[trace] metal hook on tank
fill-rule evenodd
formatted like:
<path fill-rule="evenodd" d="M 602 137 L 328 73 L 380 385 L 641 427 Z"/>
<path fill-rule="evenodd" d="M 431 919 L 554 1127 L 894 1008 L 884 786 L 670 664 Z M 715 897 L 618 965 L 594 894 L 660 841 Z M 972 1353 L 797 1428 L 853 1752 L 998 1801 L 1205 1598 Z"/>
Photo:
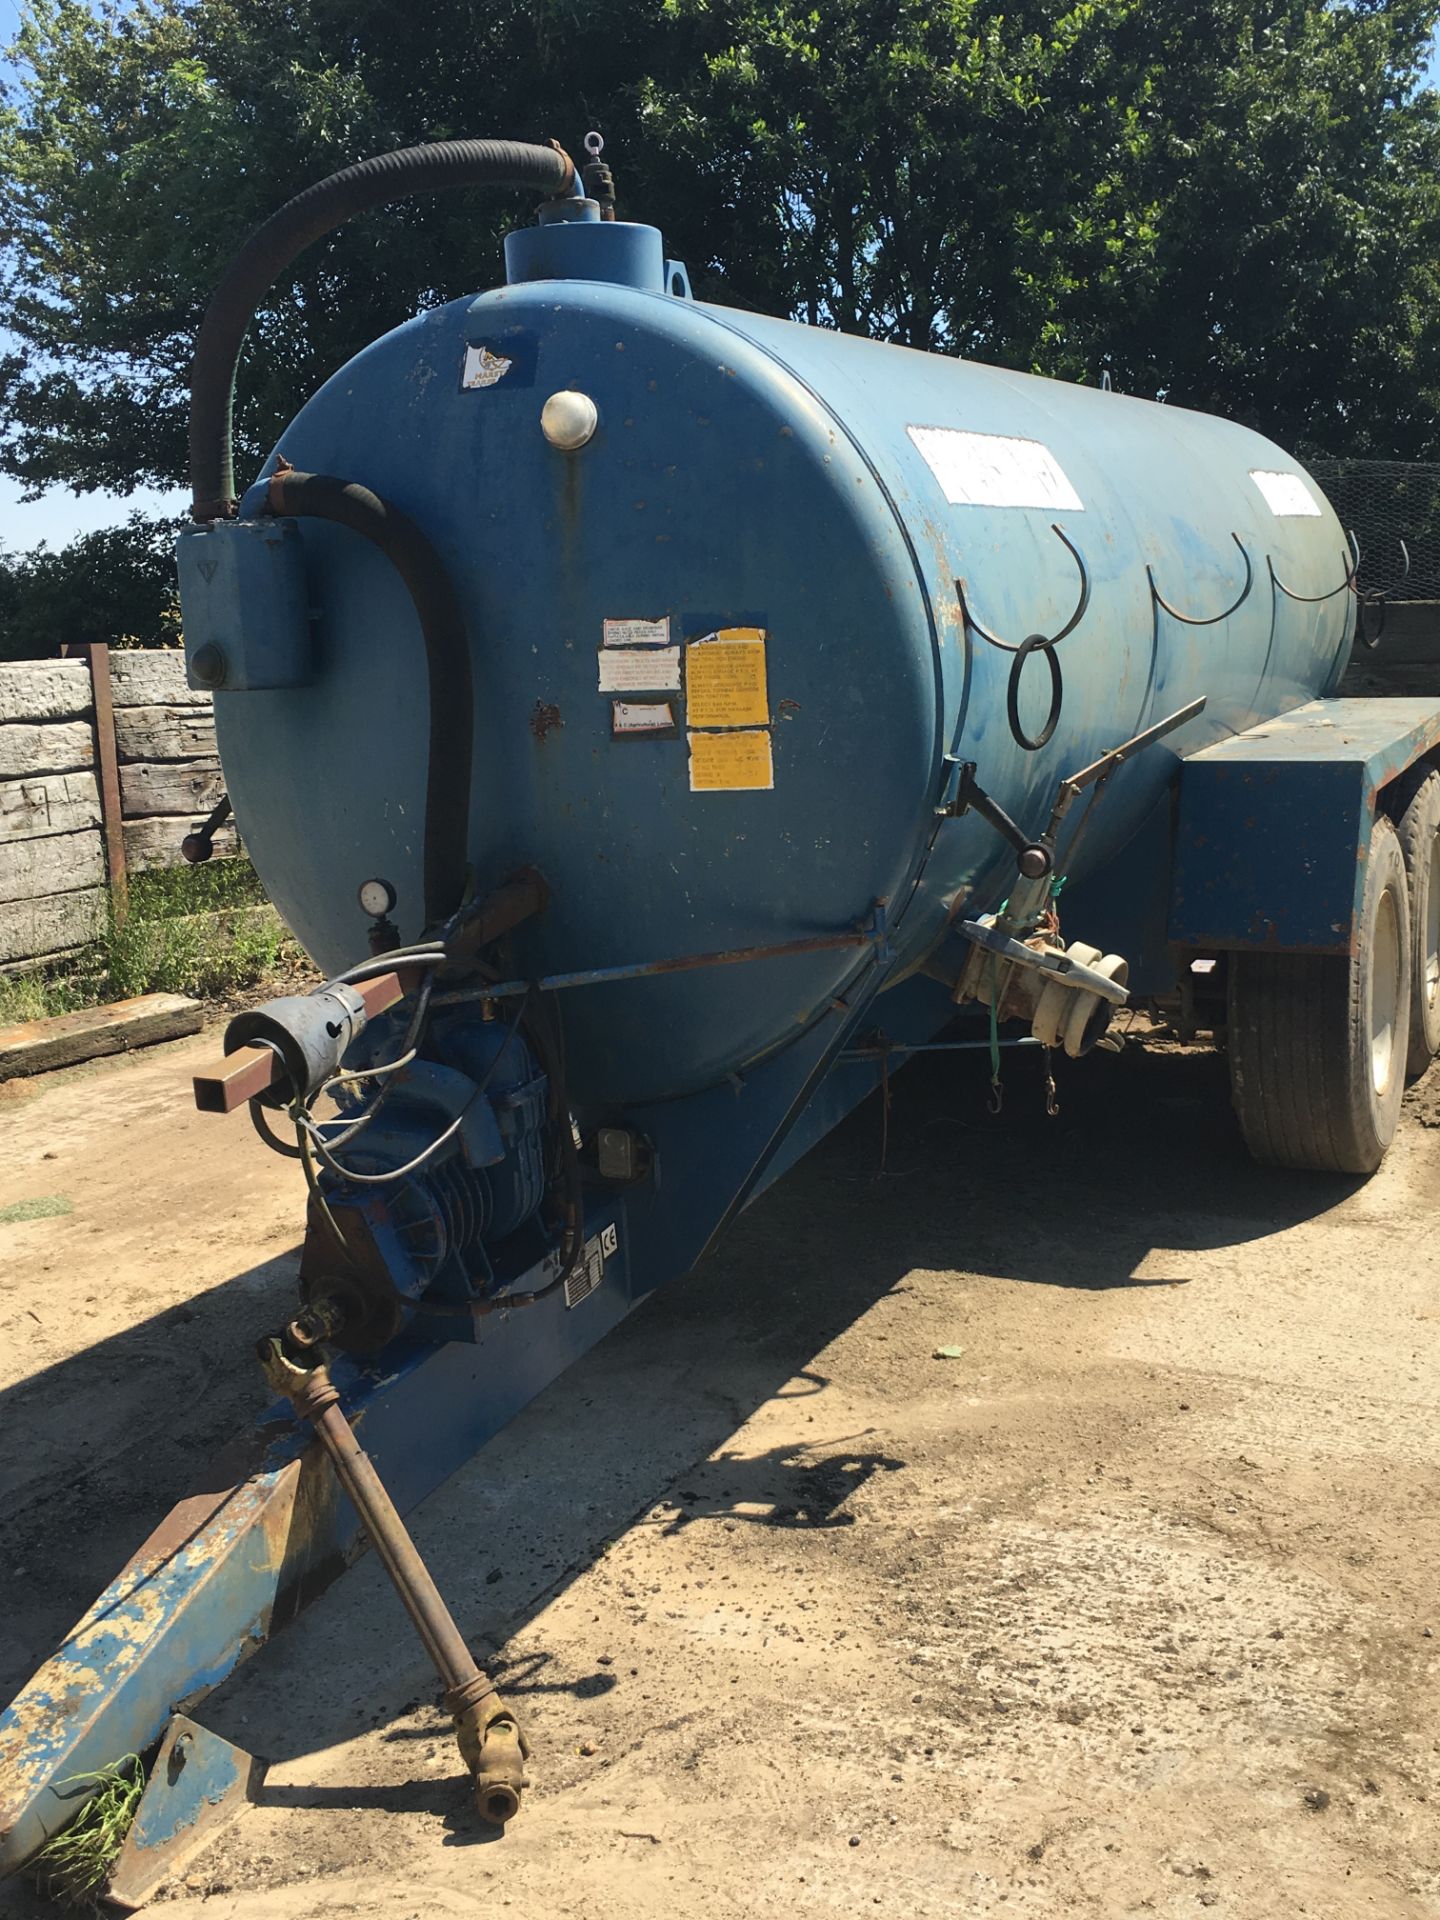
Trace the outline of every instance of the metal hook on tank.
<path fill-rule="evenodd" d="M 1052 523 L 1051 529 L 1063 543 L 1074 559 L 1080 576 L 1080 594 L 1075 608 L 1070 617 L 1054 635 L 1041 636 L 1042 644 L 1048 647 L 1056 646 L 1076 628 L 1087 612 L 1090 596 L 1090 583 L 1087 565 L 1080 551 L 1058 523 Z M 969 604 L 964 580 L 956 578 L 956 591 L 963 624 L 989 644 L 1002 651 L 1014 654 L 1031 650 L 1032 635 L 1020 644 L 1009 643 L 985 627 L 975 615 Z"/>
<path fill-rule="evenodd" d="M 1291 600 L 1304 604 L 1320 604 L 1349 589 L 1355 590 L 1356 572 L 1348 551 L 1342 555 L 1342 563 L 1345 569 L 1345 577 L 1337 587 L 1323 594 L 1311 596 L 1303 595 L 1287 587 L 1277 574 L 1271 557 L 1267 555 L 1267 568 L 1274 587 Z"/>
<path fill-rule="evenodd" d="M 1009 643 L 990 631 L 975 617 L 969 605 L 964 580 L 956 579 L 957 596 L 963 625 L 998 650 L 1014 655 L 1008 679 L 1006 696 L 1007 716 L 1013 738 L 1027 752 L 1038 752 L 1050 741 L 1057 727 L 1063 704 L 1063 679 L 1055 649 L 1083 620 L 1090 601 L 1090 576 L 1082 553 L 1057 522 L 1051 528 L 1073 557 L 1080 575 L 1079 597 L 1070 618 L 1053 635 L 1031 634 L 1018 644 Z M 1050 672 L 1051 700 L 1046 720 L 1038 735 L 1031 737 L 1026 733 L 1019 717 L 1019 688 L 1026 660 L 1036 651 L 1043 654 Z"/>
<path fill-rule="evenodd" d="M 1245 579 L 1239 595 L 1232 604 L 1219 614 L 1202 618 L 1185 615 L 1163 598 L 1156 584 L 1153 568 L 1147 564 L 1146 571 L 1153 603 L 1173 619 L 1188 626 L 1201 627 L 1220 623 L 1234 614 L 1249 596 L 1253 585 L 1254 571 L 1249 553 L 1237 532 L 1232 531 L 1231 537 L 1240 552 L 1245 565 Z"/>

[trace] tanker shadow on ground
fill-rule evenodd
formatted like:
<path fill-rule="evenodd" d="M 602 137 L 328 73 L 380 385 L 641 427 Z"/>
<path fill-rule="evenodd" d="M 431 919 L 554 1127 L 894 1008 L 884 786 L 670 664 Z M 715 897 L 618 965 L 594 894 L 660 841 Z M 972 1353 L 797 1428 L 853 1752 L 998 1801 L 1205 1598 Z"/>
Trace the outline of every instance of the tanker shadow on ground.
<path fill-rule="evenodd" d="M 835 1432 L 814 1449 L 777 1448 L 748 1459 L 720 1451 L 753 1411 L 778 1395 L 818 1394 L 827 1380 L 815 1356 L 916 1268 L 992 1276 L 1006 1282 L 1098 1289 L 1157 1284 L 1135 1274 L 1154 1248 L 1237 1245 L 1327 1211 L 1356 1188 L 1352 1180 L 1276 1174 L 1248 1162 L 1227 1110 L 1224 1063 L 1206 1054 L 1135 1052 L 1062 1065 L 1059 1117 L 1046 1117 L 1038 1057 L 1007 1055 L 1005 1108 L 997 1119 L 987 1113 L 988 1067 L 978 1056 L 923 1057 L 893 1080 L 888 1128 L 873 1098 L 749 1210 L 698 1272 L 661 1293 L 553 1386 L 479 1457 L 413 1517 L 417 1539 L 476 1646 L 509 1642 L 614 1539 L 639 1523 L 722 1552 L 704 1519 L 738 1525 L 846 1526 L 846 1501 L 869 1477 L 904 1469 L 874 1434 Z M 0 1393 L 0 1431 L 13 1435 L 38 1421 L 48 1444 L 26 1446 L 37 1474 L 12 1494 L 0 1547 L 0 1611 L 15 1639 L 0 1651 L 0 1698 L 9 1699 L 223 1442 L 264 1404 L 249 1342 L 292 1297 L 295 1259 L 291 1252 Z M 305 1754 L 357 1732 L 355 1700 L 338 1700 L 308 1639 L 376 1568 L 360 1566 L 205 1705 L 201 1718 L 273 1760 Z M 499 1508 L 483 1564 L 465 1534 L 466 1500 L 524 1480 L 513 1513 Z M 388 1617 L 365 1722 L 392 1722 L 407 1703 L 389 1678 L 399 1621 Z M 513 1675 L 515 1692 L 604 1692 L 599 1675 L 551 1672 L 542 1657 Z M 94 1397 L 96 1382 L 140 1381 L 138 1396 Z M 366 1670 L 367 1652 L 356 1645 L 351 1672 Z"/>

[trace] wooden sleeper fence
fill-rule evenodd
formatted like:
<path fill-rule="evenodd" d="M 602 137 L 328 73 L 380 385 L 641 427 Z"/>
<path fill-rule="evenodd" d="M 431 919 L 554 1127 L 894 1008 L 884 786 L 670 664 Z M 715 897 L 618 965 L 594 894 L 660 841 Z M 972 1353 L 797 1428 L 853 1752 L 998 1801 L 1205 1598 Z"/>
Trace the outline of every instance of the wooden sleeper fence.
<path fill-rule="evenodd" d="M 123 913 L 128 873 L 181 862 L 180 841 L 214 806 L 222 790 L 210 696 L 187 687 L 180 650 L 117 650 L 97 644 L 81 650 L 83 657 L 0 664 L 0 971 L 59 957 L 91 942 L 104 929 L 108 890 Z M 217 858 L 240 851 L 232 826 L 214 836 Z"/>

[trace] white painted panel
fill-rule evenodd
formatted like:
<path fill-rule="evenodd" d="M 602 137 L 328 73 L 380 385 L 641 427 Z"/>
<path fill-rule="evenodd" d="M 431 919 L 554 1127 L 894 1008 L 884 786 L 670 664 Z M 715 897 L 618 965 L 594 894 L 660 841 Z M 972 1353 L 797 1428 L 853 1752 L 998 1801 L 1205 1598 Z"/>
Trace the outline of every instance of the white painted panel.
<path fill-rule="evenodd" d="M 951 504 L 1044 509 L 1048 511 L 1083 511 L 1083 503 L 1050 448 L 1035 440 L 938 427 L 909 425 L 906 432 L 934 474 Z"/>
<path fill-rule="evenodd" d="M 1285 471 L 1251 470 L 1250 476 L 1276 517 L 1321 517 L 1321 508 L 1303 478 L 1297 473 Z"/>

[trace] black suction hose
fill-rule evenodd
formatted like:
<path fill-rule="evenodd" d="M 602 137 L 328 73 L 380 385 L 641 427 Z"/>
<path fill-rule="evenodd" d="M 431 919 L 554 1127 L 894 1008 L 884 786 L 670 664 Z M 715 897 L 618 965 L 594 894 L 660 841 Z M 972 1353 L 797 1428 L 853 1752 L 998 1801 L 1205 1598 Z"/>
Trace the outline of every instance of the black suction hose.
<path fill-rule="evenodd" d="M 269 507 L 277 515 L 320 518 L 347 527 L 376 545 L 394 565 L 409 592 L 419 618 L 425 647 L 429 696 L 429 731 L 424 834 L 424 889 L 426 929 L 437 927 L 460 905 L 466 883 L 473 732 L 473 700 L 470 653 L 461 606 L 438 552 L 417 524 L 364 486 L 328 475 L 303 473 L 282 466 L 269 481 Z"/>
<path fill-rule="evenodd" d="M 192 367 L 190 426 L 192 518 L 201 523 L 230 518 L 235 512 L 232 429 L 235 376 L 241 347 L 257 306 L 274 281 L 307 246 L 361 211 L 422 193 L 477 183 L 530 188 L 552 198 L 578 191 L 574 165 L 562 149 L 508 141 L 461 140 L 399 150 L 358 163 L 307 188 L 254 231 L 229 266 L 204 315 Z M 429 748 L 424 836 L 424 891 L 427 930 L 441 924 L 461 902 L 466 879 L 473 722 L 471 660 L 460 604 L 437 552 L 416 524 L 362 485 L 281 468 L 270 481 L 271 512 L 330 519 L 368 538 L 390 558 L 411 593 L 425 640 L 429 704 Z"/>
<path fill-rule="evenodd" d="M 235 376 L 242 343 L 259 303 L 279 275 L 313 242 L 361 211 L 424 193 L 476 183 L 532 189 L 552 198 L 570 193 L 575 187 L 575 166 L 561 148 L 497 140 L 458 140 L 404 149 L 371 158 L 324 178 L 293 198 L 251 234 L 231 263 L 207 307 L 196 346 L 191 379 L 190 448 L 193 518 L 201 523 L 232 516 L 236 505 L 233 470 L 232 417 Z"/>

